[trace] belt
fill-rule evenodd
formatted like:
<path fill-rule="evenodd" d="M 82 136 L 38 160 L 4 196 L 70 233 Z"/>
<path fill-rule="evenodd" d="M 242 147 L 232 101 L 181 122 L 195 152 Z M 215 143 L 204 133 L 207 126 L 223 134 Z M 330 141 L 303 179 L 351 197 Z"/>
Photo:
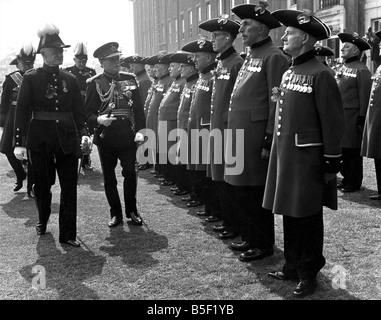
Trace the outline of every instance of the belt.
<path fill-rule="evenodd" d="M 133 116 L 133 110 L 129 109 L 113 109 L 112 111 L 112 115 L 115 116 Z"/>
<path fill-rule="evenodd" d="M 73 119 L 72 114 L 71 112 L 49 112 L 37 111 L 32 113 L 32 119 L 41 120 L 71 120 Z"/>

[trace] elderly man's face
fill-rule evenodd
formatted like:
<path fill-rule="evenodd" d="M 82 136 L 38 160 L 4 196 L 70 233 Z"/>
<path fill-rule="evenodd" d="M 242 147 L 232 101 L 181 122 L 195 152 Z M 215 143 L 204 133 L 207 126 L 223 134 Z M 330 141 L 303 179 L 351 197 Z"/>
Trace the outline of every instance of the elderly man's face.
<path fill-rule="evenodd" d="M 17 66 L 20 71 L 24 73 L 29 70 L 33 68 L 34 64 L 34 62 L 26 62 L 19 60 L 17 62 Z"/>
<path fill-rule="evenodd" d="M 154 70 L 155 68 L 155 73 L 156 77 L 160 78 L 160 77 L 164 76 L 167 72 L 168 74 L 168 68 L 169 66 L 165 64 L 155 64 Z"/>
<path fill-rule="evenodd" d="M 180 63 L 176 63 L 172 62 L 171 64 L 170 62 L 169 71 L 170 75 L 172 78 L 176 78 L 179 74 L 180 76 Z"/>
<path fill-rule="evenodd" d="M 303 46 L 303 37 L 305 33 L 302 31 L 296 28 L 291 27 L 287 27 L 284 34 L 281 39 L 284 43 L 284 45 L 283 49 L 285 52 L 293 57 L 297 57 Z"/>
<path fill-rule="evenodd" d="M 150 65 L 145 65 L 145 66 L 148 76 L 153 77 L 151 78 L 155 77 L 155 71 L 154 66 Z"/>
<path fill-rule="evenodd" d="M 356 45 L 352 43 L 347 42 L 345 43 L 344 43 L 342 48 L 341 51 L 341 57 L 345 60 L 359 55 L 359 51 L 357 46 Z"/>
<path fill-rule="evenodd" d="M 62 64 L 63 62 L 63 48 L 53 48 L 47 47 L 49 48 L 44 48 L 43 51 L 42 55 L 44 60 L 44 63 L 50 66 L 58 66 Z"/>
<path fill-rule="evenodd" d="M 110 74 L 117 74 L 121 70 L 120 59 L 120 55 L 104 59 L 101 62 L 102 68 L 103 66 L 104 71 Z"/>
<path fill-rule="evenodd" d="M 86 59 L 80 59 L 76 57 L 74 58 L 75 66 L 80 70 L 84 70 L 86 66 L 88 60 Z"/>
<path fill-rule="evenodd" d="M 229 40 L 229 34 L 226 32 L 218 31 L 214 31 L 216 32 L 212 32 L 211 39 L 211 41 L 213 46 L 213 50 L 219 53 L 221 53 L 225 51 L 230 45 Z"/>
<path fill-rule="evenodd" d="M 208 53 L 202 52 L 196 52 L 194 55 L 193 59 L 195 64 L 195 67 L 200 71 L 201 71 L 207 66 L 210 64 L 210 56 Z"/>
<path fill-rule="evenodd" d="M 261 27 L 261 23 L 255 20 L 251 19 L 243 19 L 241 22 L 241 26 L 239 30 L 242 36 L 243 41 L 246 46 L 250 46 L 257 42 L 261 35 L 260 31 Z"/>

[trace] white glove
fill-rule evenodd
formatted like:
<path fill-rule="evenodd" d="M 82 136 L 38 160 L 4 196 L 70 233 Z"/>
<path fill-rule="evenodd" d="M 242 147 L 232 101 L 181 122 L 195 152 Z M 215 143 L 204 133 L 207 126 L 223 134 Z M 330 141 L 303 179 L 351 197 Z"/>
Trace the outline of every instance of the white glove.
<path fill-rule="evenodd" d="M 144 135 L 142 133 L 138 132 L 139 133 L 136 133 L 134 141 L 137 142 L 143 142 L 144 140 Z"/>
<path fill-rule="evenodd" d="M 19 160 L 22 160 L 27 159 L 27 151 L 25 147 L 15 147 L 14 152 L 15 157 Z"/>
<path fill-rule="evenodd" d="M 109 117 L 107 116 L 109 115 L 103 114 L 105 115 L 98 116 L 97 120 L 98 124 L 102 125 L 106 127 L 110 126 L 113 121 L 116 120 L 117 120 L 117 118 L 113 116 Z"/>
<path fill-rule="evenodd" d="M 90 145 L 91 143 L 92 145 L 92 141 L 90 137 L 86 136 L 82 136 L 81 143 L 81 144 L 85 144 L 86 143 Z"/>

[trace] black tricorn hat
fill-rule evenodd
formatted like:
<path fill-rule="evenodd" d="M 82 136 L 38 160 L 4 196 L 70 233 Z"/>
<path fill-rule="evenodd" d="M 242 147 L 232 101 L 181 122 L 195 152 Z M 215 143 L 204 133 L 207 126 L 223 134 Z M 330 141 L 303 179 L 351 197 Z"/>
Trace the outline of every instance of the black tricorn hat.
<path fill-rule="evenodd" d="M 339 33 L 338 36 L 342 43 L 351 43 L 355 45 L 359 48 L 360 51 L 363 51 L 371 49 L 371 47 L 369 43 L 364 39 L 360 37 L 357 33 L 353 32 L 355 33 Z"/>
<path fill-rule="evenodd" d="M 219 18 L 216 18 L 212 19 L 202 22 L 199 26 L 199 28 L 210 32 L 219 31 L 224 31 L 230 33 L 234 38 L 238 35 L 240 27 L 239 23 L 230 19 L 228 19 L 229 15 L 223 15 Z"/>
<path fill-rule="evenodd" d="M 17 65 L 18 60 L 23 62 L 26 63 L 32 63 L 34 62 L 36 57 L 36 53 L 35 48 L 34 48 L 32 43 L 30 42 L 23 44 L 23 46 L 20 51 L 17 55 L 10 63 L 10 65 Z"/>
<path fill-rule="evenodd" d="M 168 64 L 169 66 L 170 62 L 169 59 L 168 59 L 171 54 L 159 54 L 161 55 L 156 55 L 149 57 L 145 60 L 145 64 L 151 65 L 162 64 Z"/>
<path fill-rule="evenodd" d="M 78 42 L 75 47 L 74 50 L 74 56 L 79 59 L 83 60 L 88 59 L 88 55 L 87 46 L 84 42 Z"/>
<path fill-rule="evenodd" d="M 93 54 L 94 58 L 98 58 L 100 60 L 122 55 L 123 54 L 119 51 L 118 50 L 119 44 L 116 42 L 109 42 L 96 49 Z"/>
<path fill-rule="evenodd" d="M 128 64 L 132 63 L 141 64 L 146 64 L 145 62 L 145 58 L 138 55 L 131 55 L 133 56 L 128 56 L 123 59 L 122 62 L 122 66 L 124 63 Z"/>
<path fill-rule="evenodd" d="M 195 64 L 192 57 L 189 53 L 183 52 L 176 52 L 178 53 L 171 54 L 171 56 L 169 58 L 170 62 L 172 62 L 184 64 L 195 66 Z"/>
<path fill-rule="evenodd" d="M 265 25 L 270 29 L 274 29 L 281 26 L 280 22 L 274 17 L 271 14 L 266 8 L 268 5 L 267 1 L 259 1 L 259 4 L 255 5 L 256 4 L 244 4 L 233 7 L 231 11 L 238 16 L 241 20 L 246 19 L 251 19 L 256 20 Z"/>
<path fill-rule="evenodd" d="M 282 9 L 283 10 L 276 10 L 270 14 L 277 19 L 284 25 L 288 27 L 293 27 L 301 30 L 313 36 L 318 40 L 322 40 L 327 39 L 331 36 L 331 32 L 330 27 L 316 17 L 308 10 L 303 11 Z"/>
<path fill-rule="evenodd" d="M 335 55 L 335 53 L 330 47 L 319 45 L 315 45 L 314 50 L 315 54 L 319 56 L 331 56 Z"/>
<path fill-rule="evenodd" d="M 218 53 L 213 50 L 213 46 L 211 42 L 203 38 L 198 39 L 200 40 L 196 40 L 188 43 L 180 49 L 182 50 L 182 51 L 194 53 L 199 52 L 214 53 Z"/>
<path fill-rule="evenodd" d="M 59 36 L 59 29 L 53 24 L 46 24 L 44 27 L 39 30 L 38 30 L 37 34 L 40 39 L 37 51 L 37 53 L 40 53 L 42 48 L 67 48 L 71 46 L 69 45 L 65 45 Z"/>

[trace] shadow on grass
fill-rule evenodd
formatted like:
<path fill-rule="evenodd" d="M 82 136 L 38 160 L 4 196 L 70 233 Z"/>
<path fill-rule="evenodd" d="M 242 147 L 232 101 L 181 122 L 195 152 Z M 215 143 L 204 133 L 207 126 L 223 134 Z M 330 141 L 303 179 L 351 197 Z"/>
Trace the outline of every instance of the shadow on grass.
<path fill-rule="evenodd" d="M 364 205 L 371 207 L 380 207 L 381 209 L 381 201 L 379 200 L 371 200 L 370 201 L 369 196 L 377 194 L 377 190 L 375 190 L 369 189 L 365 187 L 360 187 L 362 188 L 358 191 L 349 193 L 343 193 L 342 191 L 338 191 L 338 198 L 339 198 L 345 201 L 349 201 Z"/>
<path fill-rule="evenodd" d="M 33 271 L 33 267 L 37 265 L 41 266 L 45 268 L 46 282 L 46 290 L 55 290 L 58 295 L 57 300 L 98 300 L 99 298 L 95 291 L 83 283 L 87 280 L 102 273 L 103 267 L 106 262 L 106 257 L 98 256 L 92 252 L 83 248 L 83 246 L 79 248 L 74 248 L 66 245 L 62 245 L 66 253 L 58 249 L 51 233 L 47 233 L 43 236 L 40 236 L 36 248 L 39 257 L 33 265 L 24 266 L 19 272 L 26 280 L 31 282 L 32 288 L 32 280 L 36 275 Z"/>
<path fill-rule="evenodd" d="M 84 186 L 88 185 L 92 191 L 104 191 L 104 187 L 103 182 L 104 182 L 102 173 L 101 168 L 97 169 L 96 167 L 94 170 L 90 171 L 83 171 L 82 169 L 80 175 L 79 173 L 78 181 L 78 185 L 80 186 Z"/>
<path fill-rule="evenodd" d="M 168 238 L 146 228 L 146 226 L 142 226 L 142 227 L 129 224 L 126 226 L 119 226 L 115 228 L 110 228 L 110 236 L 105 239 L 111 244 L 107 246 L 102 246 L 99 248 L 110 256 L 117 256 L 121 257 L 124 264 L 136 269 L 143 269 L 151 267 L 157 264 L 159 261 L 152 256 L 152 253 L 156 252 L 168 247 Z"/>

